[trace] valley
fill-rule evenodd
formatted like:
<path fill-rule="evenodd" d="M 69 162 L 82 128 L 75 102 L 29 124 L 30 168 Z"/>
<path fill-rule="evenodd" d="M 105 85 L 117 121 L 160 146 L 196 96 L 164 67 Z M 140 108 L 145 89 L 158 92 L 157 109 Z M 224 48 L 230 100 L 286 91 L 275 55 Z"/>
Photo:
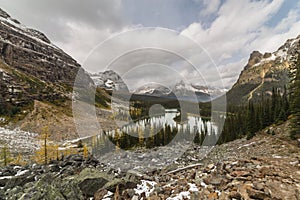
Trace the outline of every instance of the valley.
<path fill-rule="evenodd" d="M 252 52 L 238 79 L 231 89 L 221 88 L 176 80 L 171 85 L 147 84 L 129 90 L 122 77 L 112 70 L 90 73 L 73 58 L 51 42 L 45 34 L 27 27 L 0 9 L 0 171 L 0 199 L 63 199 L 93 199 L 97 200 L 122 199 L 178 200 L 189 199 L 279 199 L 296 200 L 300 199 L 300 128 L 299 124 L 300 66 L 300 36 L 288 40 L 274 52 L 263 54 L 257 51 Z"/>

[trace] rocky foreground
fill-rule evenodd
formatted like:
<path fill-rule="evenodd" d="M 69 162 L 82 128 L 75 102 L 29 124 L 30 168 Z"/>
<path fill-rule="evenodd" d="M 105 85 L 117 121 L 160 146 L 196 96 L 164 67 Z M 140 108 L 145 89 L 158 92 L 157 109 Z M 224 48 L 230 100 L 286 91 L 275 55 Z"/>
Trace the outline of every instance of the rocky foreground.
<path fill-rule="evenodd" d="M 8 166 L 0 170 L 0 199 L 73 199 L 151 199 L 238 199 L 280 199 L 295 200 L 300 199 L 300 154 L 299 147 L 288 140 L 284 133 L 286 124 L 272 129 L 272 134 L 260 133 L 251 140 L 241 139 L 215 147 L 204 159 L 199 160 L 200 147 L 195 146 L 188 151 L 179 159 L 169 165 L 153 171 L 144 173 L 134 170 L 120 171 L 103 164 L 91 157 L 86 159 L 79 155 L 72 155 L 60 161 L 55 161 L 46 166 L 41 165 L 21 166 Z"/>

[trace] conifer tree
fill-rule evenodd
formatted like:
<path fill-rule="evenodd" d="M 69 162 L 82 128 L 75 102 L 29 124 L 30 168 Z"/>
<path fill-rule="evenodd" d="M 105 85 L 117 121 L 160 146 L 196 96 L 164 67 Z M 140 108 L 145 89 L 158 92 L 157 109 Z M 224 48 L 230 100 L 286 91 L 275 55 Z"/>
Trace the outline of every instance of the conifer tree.
<path fill-rule="evenodd" d="M 88 157 L 89 153 L 88 148 L 86 144 L 84 144 L 83 149 L 83 156 L 86 160 Z"/>
<path fill-rule="evenodd" d="M 296 75 L 294 80 L 292 84 L 291 105 L 291 115 L 292 113 L 291 122 L 291 130 L 290 135 L 292 139 L 295 139 L 300 137 L 300 54 L 299 54 L 296 66 L 297 68 Z"/>
<path fill-rule="evenodd" d="M 250 101 L 249 104 L 247 116 L 247 139 L 251 139 L 255 134 L 256 130 L 256 126 L 255 121 L 256 123 L 255 116 L 256 116 L 255 113 L 255 109 L 252 101 Z"/>
<path fill-rule="evenodd" d="M 7 166 L 12 160 L 9 149 L 6 144 L 2 149 L 1 155 L 1 159 L 3 163 L 4 166 Z"/>
<path fill-rule="evenodd" d="M 36 161 L 36 162 L 45 164 L 46 165 L 51 160 L 58 160 L 59 154 L 58 145 L 57 145 L 53 143 L 49 140 L 50 136 L 50 134 L 48 126 L 44 126 L 46 127 L 43 127 L 41 134 L 39 137 L 39 138 L 41 141 L 41 147 L 35 153 L 35 157 L 32 158 Z"/>
<path fill-rule="evenodd" d="M 200 144 L 201 140 L 200 138 L 200 134 L 199 131 L 196 131 L 194 139 L 194 143 L 196 144 Z"/>

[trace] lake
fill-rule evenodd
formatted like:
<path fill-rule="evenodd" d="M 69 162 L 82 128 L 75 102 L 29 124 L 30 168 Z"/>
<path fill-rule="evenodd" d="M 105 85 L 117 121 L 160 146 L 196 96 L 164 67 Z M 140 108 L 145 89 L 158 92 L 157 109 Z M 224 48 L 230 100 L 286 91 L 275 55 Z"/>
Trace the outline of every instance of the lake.
<path fill-rule="evenodd" d="M 166 109 L 164 114 L 154 116 L 132 122 L 124 125 L 118 129 L 105 132 L 83 141 L 92 146 L 92 153 L 96 156 L 100 156 L 113 151 L 128 150 L 126 151 L 134 150 L 138 148 L 145 148 L 150 149 L 155 147 L 171 145 L 181 143 L 192 142 L 201 145 L 201 144 L 207 146 L 216 144 L 217 139 L 218 127 L 208 119 L 204 119 L 199 116 L 188 114 L 186 115 L 185 119 L 182 119 L 180 113 L 177 109 Z M 181 118 L 181 120 L 176 120 L 177 118 Z"/>

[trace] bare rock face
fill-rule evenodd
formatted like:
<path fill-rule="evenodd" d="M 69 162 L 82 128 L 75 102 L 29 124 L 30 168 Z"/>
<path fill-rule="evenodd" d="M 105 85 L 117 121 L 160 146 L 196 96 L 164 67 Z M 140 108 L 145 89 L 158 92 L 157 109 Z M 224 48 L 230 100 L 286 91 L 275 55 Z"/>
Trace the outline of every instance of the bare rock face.
<path fill-rule="evenodd" d="M 9 13 L 7 13 L 0 8 L 0 16 L 4 18 L 8 18 L 11 16 L 7 14 Z"/>
<path fill-rule="evenodd" d="M 263 53 L 262 55 L 259 51 L 255 51 L 251 53 L 250 56 L 248 63 L 245 68 L 246 69 L 247 69 L 260 62 L 263 57 Z"/>
<path fill-rule="evenodd" d="M 17 21 L 13 19 L 3 11 L 0 11 L 0 49 L 2 60 L 8 65 L 25 74 L 32 75 L 46 82 L 72 84 L 80 65 L 72 58 L 50 42 L 50 40 L 42 33 L 36 30 L 31 29 L 24 26 Z"/>
<path fill-rule="evenodd" d="M 70 56 L 57 47 L 48 39 L 46 35 L 36 30 L 27 27 L 23 25 L 0 8 L 0 96 L 0 115 L 7 115 L 11 116 L 19 113 L 24 114 L 29 106 L 33 108 L 33 100 L 61 103 L 62 101 L 71 100 L 73 84 L 79 70 L 84 74 L 86 73 L 77 62 Z M 87 80 L 92 81 L 90 80 L 87 74 Z"/>
<path fill-rule="evenodd" d="M 0 122 L 0 126 L 7 125 L 38 133 L 42 127 L 51 124 L 54 133 L 56 134 L 53 139 L 63 139 L 76 137 L 75 125 L 72 118 L 71 102 L 73 98 L 73 87 L 80 88 L 84 91 L 87 89 L 93 89 L 93 82 L 86 71 L 70 56 L 51 42 L 46 35 L 34 29 L 28 28 L 13 18 L 4 11 L 0 9 L 0 114 L 1 118 Z M 106 105 L 107 97 L 104 101 L 103 94 L 98 94 L 98 89 L 96 93 L 99 106 Z M 78 73 L 80 73 L 80 83 L 74 86 L 74 83 Z"/>

